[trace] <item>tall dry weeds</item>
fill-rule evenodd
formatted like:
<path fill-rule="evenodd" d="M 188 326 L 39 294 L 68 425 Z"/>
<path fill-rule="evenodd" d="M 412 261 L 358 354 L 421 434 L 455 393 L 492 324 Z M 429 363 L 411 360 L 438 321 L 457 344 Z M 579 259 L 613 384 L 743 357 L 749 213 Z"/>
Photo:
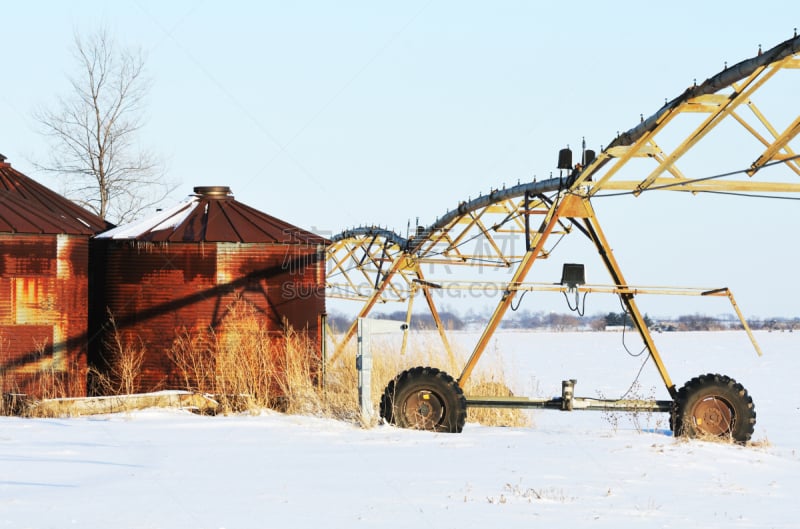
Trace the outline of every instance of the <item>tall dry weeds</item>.
<path fill-rule="evenodd" d="M 358 374 L 356 368 L 354 344 L 349 345 L 336 361 L 323 367 L 319 354 L 319 346 L 307 333 L 288 328 L 278 335 L 270 331 L 262 316 L 252 306 L 240 301 L 231 305 L 218 331 L 184 331 L 177 336 L 168 355 L 174 364 L 180 386 L 188 390 L 213 395 L 217 400 L 223 413 L 246 410 L 255 411 L 269 407 L 296 414 L 308 414 L 361 423 L 362 419 L 357 396 Z M 374 340 L 371 395 L 374 409 L 378 409 L 380 398 L 387 384 L 401 371 L 419 365 L 430 365 L 458 375 L 464 355 L 449 356 L 434 340 L 419 340 L 406 354 L 398 354 L 398 348 L 389 343 Z M 530 423 L 527 415 L 519 410 L 471 409 L 467 420 L 493 425 L 522 426 Z M 478 370 L 472 377 L 474 387 L 503 393 L 505 386 L 502 369 Z"/>
<path fill-rule="evenodd" d="M 60 354 L 54 353 L 48 342 L 34 343 L 34 354 L 30 364 L 21 369 L 0 368 L 0 415 L 36 416 L 36 405 L 40 400 L 65 398 L 84 394 L 86 390 L 86 366 L 80 359 L 66 358 Z M 0 347 L 4 347 L 3 340 L 0 340 Z"/>
<path fill-rule="evenodd" d="M 146 349 L 141 339 L 137 336 L 122 333 L 118 327 L 113 315 L 109 310 L 109 324 L 112 331 L 103 342 L 105 352 L 103 369 L 90 368 L 89 378 L 92 386 L 91 391 L 96 394 L 113 395 L 128 395 L 138 393 L 141 388 L 140 379 L 146 353 Z"/>
<path fill-rule="evenodd" d="M 24 376 L 28 379 L 23 385 L 29 390 L 30 396 L 39 399 L 61 398 L 84 394 L 85 390 L 85 380 L 86 370 L 78 360 L 66 358 L 54 352 L 48 342 L 34 343 L 35 358 L 32 363 L 35 367 L 33 372 L 19 373 L 15 376 Z"/>
<path fill-rule="evenodd" d="M 318 383 L 320 368 L 317 347 L 305 334 L 289 329 L 279 334 L 270 331 L 263 319 L 253 307 L 241 301 L 231 305 L 219 329 L 190 332 L 186 330 L 177 336 L 168 354 L 176 368 L 180 384 L 188 390 L 212 395 L 219 401 L 222 412 L 275 407 L 293 413 L 318 413 L 321 406 Z"/>
<path fill-rule="evenodd" d="M 418 335 L 405 354 L 399 354 L 399 347 L 390 341 L 372 340 L 373 360 L 371 378 L 371 396 L 374 410 L 378 409 L 381 396 L 389 382 L 402 371 L 417 366 L 429 366 L 439 368 L 457 378 L 466 362 L 466 353 L 455 349 L 452 355 L 446 351 L 435 335 Z M 325 379 L 327 412 L 331 416 L 343 419 L 361 421 L 361 415 L 357 403 L 357 384 L 358 376 L 355 365 L 356 350 L 354 344 L 346 348 L 333 365 L 327 366 Z M 465 389 L 466 395 L 495 396 L 507 396 L 511 394 L 501 365 L 478 366 L 473 373 Z M 530 414 L 519 409 L 471 408 L 468 412 L 467 421 L 492 426 L 527 426 L 531 424 Z M 377 423 L 378 419 L 376 414 L 373 424 Z"/>

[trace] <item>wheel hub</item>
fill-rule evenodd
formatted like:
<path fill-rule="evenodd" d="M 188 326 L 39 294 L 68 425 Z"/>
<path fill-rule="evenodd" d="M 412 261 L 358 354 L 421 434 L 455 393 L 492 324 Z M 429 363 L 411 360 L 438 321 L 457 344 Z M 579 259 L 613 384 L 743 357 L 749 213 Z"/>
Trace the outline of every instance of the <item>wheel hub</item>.
<path fill-rule="evenodd" d="M 733 412 L 729 404 L 721 398 L 710 396 L 697 403 L 692 413 L 692 417 L 698 430 L 716 436 L 726 434 L 732 431 L 733 416 Z"/>
<path fill-rule="evenodd" d="M 405 403 L 404 411 L 409 423 L 421 429 L 433 429 L 441 420 L 444 415 L 444 407 L 440 398 L 435 394 L 427 390 L 421 390 L 409 395 Z"/>

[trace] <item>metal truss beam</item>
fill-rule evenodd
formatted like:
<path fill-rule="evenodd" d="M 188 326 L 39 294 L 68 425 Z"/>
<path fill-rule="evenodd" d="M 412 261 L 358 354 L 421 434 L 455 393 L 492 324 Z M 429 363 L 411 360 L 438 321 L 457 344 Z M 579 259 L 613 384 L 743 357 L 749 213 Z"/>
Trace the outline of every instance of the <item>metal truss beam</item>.
<path fill-rule="evenodd" d="M 511 279 L 496 284 L 503 294 L 457 382 L 463 387 L 504 316 L 516 293 L 522 289 L 535 261 L 548 257 L 561 237 L 577 230 L 585 235 L 597 249 L 614 282 L 613 289 L 629 310 L 668 390 L 674 398 L 675 389 L 637 307 L 634 297 L 642 292 L 627 285 L 592 208 L 591 200 L 604 196 L 604 192 L 628 192 L 634 195 L 647 191 L 664 190 L 698 193 L 800 193 L 800 159 L 797 146 L 792 144 L 800 133 L 800 116 L 774 115 L 768 118 L 758 100 L 764 87 L 781 75 L 794 85 L 791 94 L 799 93 L 800 37 L 796 36 L 767 51 L 735 65 L 690 88 L 631 129 L 618 136 L 585 167 L 577 166 L 568 176 L 499 189 L 461 203 L 428 226 L 419 226 L 406 237 L 378 227 L 356 227 L 333 237 L 328 252 L 328 296 L 357 300 L 362 304 L 358 316 L 366 317 L 376 304 L 394 301 L 410 304 L 417 293 L 422 292 L 449 353 L 449 345 L 430 291 L 459 274 L 468 276 L 474 268 L 507 269 Z M 733 124 L 755 142 L 748 167 L 720 175 L 695 175 L 682 166 L 686 154 L 705 143 L 723 123 Z M 786 170 L 773 182 L 762 178 L 766 167 L 778 165 Z M 690 114 L 695 116 L 690 129 L 676 142 L 673 137 Z M 623 171 L 632 162 L 652 165 L 644 171 L 636 170 L 633 177 Z M 336 348 L 335 358 L 354 333 L 355 321 Z M 741 314 L 727 288 L 718 290 L 727 294 L 741 319 Z"/>

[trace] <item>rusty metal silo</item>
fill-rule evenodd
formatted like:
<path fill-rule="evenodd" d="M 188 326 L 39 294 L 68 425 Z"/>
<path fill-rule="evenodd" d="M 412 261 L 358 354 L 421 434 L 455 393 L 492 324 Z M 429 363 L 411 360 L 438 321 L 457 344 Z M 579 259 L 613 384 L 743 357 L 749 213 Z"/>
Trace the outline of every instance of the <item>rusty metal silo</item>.
<path fill-rule="evenodd" d="M 84 396 L 86 392 L 88 325 L 88 279 L 89 237 L 109 226 L 99 218 L 17 171 L 0 156 L 0 390 L 4 393 L 22 393 L 38 398 L 54 396 Z"/>
<path fill-rule="evenodd" d="M 305 332 L 319 345 L 321 332 L 320 319 L 325 309 L 324 286 L 325 263 L 324 252 L 327 240 L 236 201 L 227 187 L 194 187 L 195 193 L 187 201 L 146 219 L 105 232 L 93 240 L 97 279 L 102 286 L 92 298 L 92 313 L 99 316 L 97 330 L 106 340 L 96 342 L 90 353 L 90 362 L 101 370 L 109 364 L 110 350 L 99 345 L 119 339 L 137 344 L 144 352 L 136 391 L 146 391 L 174 388 L 183 389 L 182 381 L 168 352 L 180 334 L 218 330 L 233 305 L 243 303 L 254 311 L 275 337 L 281 336 L 286 326 Z"/>

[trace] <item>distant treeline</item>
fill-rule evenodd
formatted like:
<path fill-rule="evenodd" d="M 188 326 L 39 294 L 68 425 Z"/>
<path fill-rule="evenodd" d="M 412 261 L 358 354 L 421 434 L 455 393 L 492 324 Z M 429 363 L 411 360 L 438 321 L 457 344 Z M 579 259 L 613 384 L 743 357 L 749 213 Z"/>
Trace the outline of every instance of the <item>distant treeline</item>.
<path fill-rule="evenodd" d="M 500 328 L 511 329 L 551 330 L 557 331 L 584 330 L 599 331 L 634 327 L 630 316 L 624 312 L 612 312 L 581 317 L 568 313 L 518 311 L 506 316 L 500 324 Z M 644 319 L 649 329 L 656 331 L 700 331 L 733 330 L 741 329 L 742 325 L 738 320 L 732 317 L 717 318 L 701 314 L 682 315 L 672 319 L 655 319 L 645 314 Z M 488 322 L 489 316 L 470 313 L 462 315 L 449 311 L 443 311 L 438 314 L 445 328 L 455 330 L 481 328 Z M 792 331 L 796 328 L 800 329 L 800 317 L 790 318 L 777 317 L 761 320 L 747 320 L 748 325 L 754 330 L 771 330 Z M 337 331 L 346 330 L 353 321 L 353 317 L 334 311 L 328 315 L 328 323 Z M 435 321 L 430 313 L 412 314 L 411 329 L 435 329 Z M 395 311 L 388 313 L 375 312 L 369 315 L 373 318 L 406 321 L 406 311 Z"/>
<path fill-rule="evenodd" d="M 445 328 L 455 330 L 462 330 L 466 327 L 467 323 L 462 317 L 454 313 L 447 311 L 439 312 L 440 319 L 445 327 Z M 354 317 L 333 311 L 328 316 L 328 323 L 334 330 L 339 331 L 345 330 L 352 324 Z M 429 312 L 422 314 L 412 314 L 410 325 L 412 329 L 436 329 L 433 317 Z M 405 321 L 407 316 L 405 311 L 395 311 L 390 313 L 374 313 L 370 314 L 370 318 Z"/>

